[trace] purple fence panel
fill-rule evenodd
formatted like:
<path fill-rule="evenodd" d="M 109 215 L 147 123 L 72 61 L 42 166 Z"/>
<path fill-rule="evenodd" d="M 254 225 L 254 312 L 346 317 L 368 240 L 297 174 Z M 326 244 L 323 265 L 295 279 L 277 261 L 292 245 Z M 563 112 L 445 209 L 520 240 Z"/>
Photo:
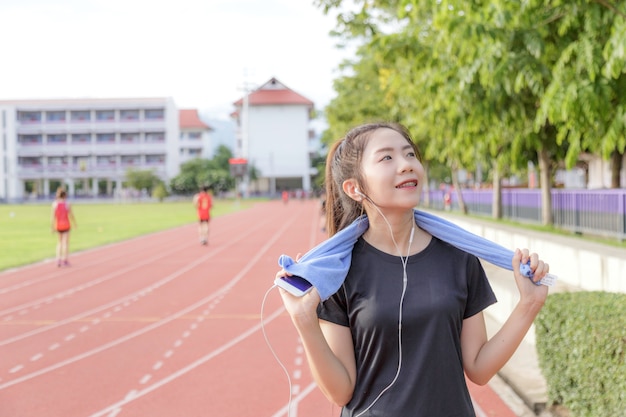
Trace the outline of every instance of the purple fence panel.
<path fill-rule="evenodd" d="M 553 189 L 551 193 L 552 203 L 552 218 L 555 226 L 578 233 L 585 233 L 615 237 L 621 240 L 626 239 L 626 189 L 596 190 L 579 190 Z M 503 217 L 519 221 L 534 222 L 540 224 L 542 220 L 541 193 L 540 189 L 502 189 L 502 207 Z M 485 215 L 492 215 L 493 190 L 489 189 L 473 190 L 465 188 L 462 192 L 464 201 L 470 213 Z M 448 192 L 451 199 L 451 209 L 455 211 L 459 207 L 457 195 L 454 191 L 438 190 L 429 190 L 430 207 L 436 209 L 445 209 L 444 196 Z"/>

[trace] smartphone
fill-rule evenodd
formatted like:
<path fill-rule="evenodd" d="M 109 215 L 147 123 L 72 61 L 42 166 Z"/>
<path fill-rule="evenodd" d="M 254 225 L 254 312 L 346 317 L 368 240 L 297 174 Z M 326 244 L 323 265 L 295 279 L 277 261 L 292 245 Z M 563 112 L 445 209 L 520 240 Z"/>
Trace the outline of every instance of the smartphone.
<path fill-rule="evenodd" d="M 295 296 L 300 297 L 309 292 L 313 287 L 313 285 L 305 279 L 299 276 L 294 275 L 290 276 L 285 276 L 278 278 L 276 278 L 274 283 L 278 286 L 286 290 Z"/>

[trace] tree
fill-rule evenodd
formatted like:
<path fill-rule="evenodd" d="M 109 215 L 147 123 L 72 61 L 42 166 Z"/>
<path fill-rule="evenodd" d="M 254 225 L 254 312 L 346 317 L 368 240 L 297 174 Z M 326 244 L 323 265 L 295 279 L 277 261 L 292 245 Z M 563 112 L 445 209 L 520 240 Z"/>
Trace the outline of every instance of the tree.
<path fill-rule="evenodd" d="M 619 175 L 626 145 L 626 2 L 613 4 L 607 1 L 577 0 L 553 4 L 546 0 L 536 0 L 528 3 L 527 15 L 536 18 L 539 36 L 556 51 L 553 55 L 551 79 L 542 98 L 536 121 L 538 131 L 546 120 L 555 126 L 559 143 L 567 141 L 569 145 L 565 161 L 567 168 L 574 167 L 582 151 L 597 154 L 611 161 L 612 188 L 620 188 Z"/>
<path fill-rule="evenodd" d="M 126 172 L 126 182 L 128 186 L 137 190 L 141 190 L 145 189 L 150 196 L 152 193 L 152 191 L 155 187 L 163 182 L 152 170 L 142 170 L 128 169 Z"/>
<path fill-rule="evenodd" d="M 217 150 L 215 155 L 211 160 L 198 158 L 189 161 L 181 165 L 181 169 L 179 174 L 171 180 L 170 186 L 173 191 L 178 194 L 192 194 L 198 191 L 202 186 L 206 186 L 216 192 L 228 191 L 234 187 L 234 179 L 230 174 L 228 160 L 232 157 L 232 153 L 228 147 L 221 145 Z"/>

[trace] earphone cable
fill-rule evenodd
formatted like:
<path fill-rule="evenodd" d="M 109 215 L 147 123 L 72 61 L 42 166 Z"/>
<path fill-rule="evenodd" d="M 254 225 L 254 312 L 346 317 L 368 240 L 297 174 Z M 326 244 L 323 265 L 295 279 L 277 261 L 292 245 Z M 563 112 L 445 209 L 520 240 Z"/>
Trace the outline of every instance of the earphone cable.
<path fill-rule="evenodd" d="M 356 415 L 355 417 L 359 417 L 369 410 L 382 396 L 387 391 L 393 386 L 399 377 L 402 365 L 402 319 L 403 305 L 408 283 L 408 278 L 406 270 L 411 247 L 413 241 L 415 229 L 415 222 L 413 219 L 410 237 L 408 242 L 406 255 L 403 259 L 399 246 L 395 240 L 392 227 L 382 212 L 374 202 L 369 197 L 365 196 L 371 203 L 385 221 L 390 231 L 392 240 L 399 254 L 403 268 L 403 284 L 400 302 L 399 304 L 398 325 L 398 365 L 396 373 L 392 380 L 378 395 L 369 406 Z"/>
<path fill-rule="evenodd" d="M 268 289 L 264 295 L 261 307 L 261 327 L 264 338 L 273 356 L 280 366 L 284 372 L 286 376 L 288 381 L 289 391 L 289 398 L 287 410 L 287 416 L 291 416 L 292 394 L 292 382 L 288 371 L 284 364 L 281 361 L 272 346 L 270 342 L 265 329 L 263 317 L 264 315 L 264 309 L 267 298 L 270 292 L 278 286 L 274 285 Z"/>

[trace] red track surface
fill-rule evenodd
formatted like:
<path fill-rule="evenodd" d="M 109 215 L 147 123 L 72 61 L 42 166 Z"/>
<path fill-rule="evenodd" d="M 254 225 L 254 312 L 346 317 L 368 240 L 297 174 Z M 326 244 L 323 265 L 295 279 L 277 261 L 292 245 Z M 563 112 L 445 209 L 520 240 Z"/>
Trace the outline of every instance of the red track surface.
<path fill-rule="evenodd" d="M 278 255 L 303 253 L 323 238 L 319 231 L 318 203 L 291 201 L 286 206 L 281 202 L 262 203 L 249 210 L 212 219 L 209 247 L 198 245 L 195 224 L 72 255 L 70 268 L 57 268 L 51 261 L 0 274 L 0 417 L 105 417 L 287 416 L 290 394 L 287 376 L 267 346 L 261 327 L 261 312 L 268 340 L 290 375 L 292 392 L 291 417 L 339 416 L 339 408 L 330 405 L 313 383 L 297 336 L 275 290 L 269 292 L 262 312 L 260 307 L 278 269 Z M 471 391 L 477 405 L 477 416 L 515 417 L 489 387 L 472 387 Z"/>

